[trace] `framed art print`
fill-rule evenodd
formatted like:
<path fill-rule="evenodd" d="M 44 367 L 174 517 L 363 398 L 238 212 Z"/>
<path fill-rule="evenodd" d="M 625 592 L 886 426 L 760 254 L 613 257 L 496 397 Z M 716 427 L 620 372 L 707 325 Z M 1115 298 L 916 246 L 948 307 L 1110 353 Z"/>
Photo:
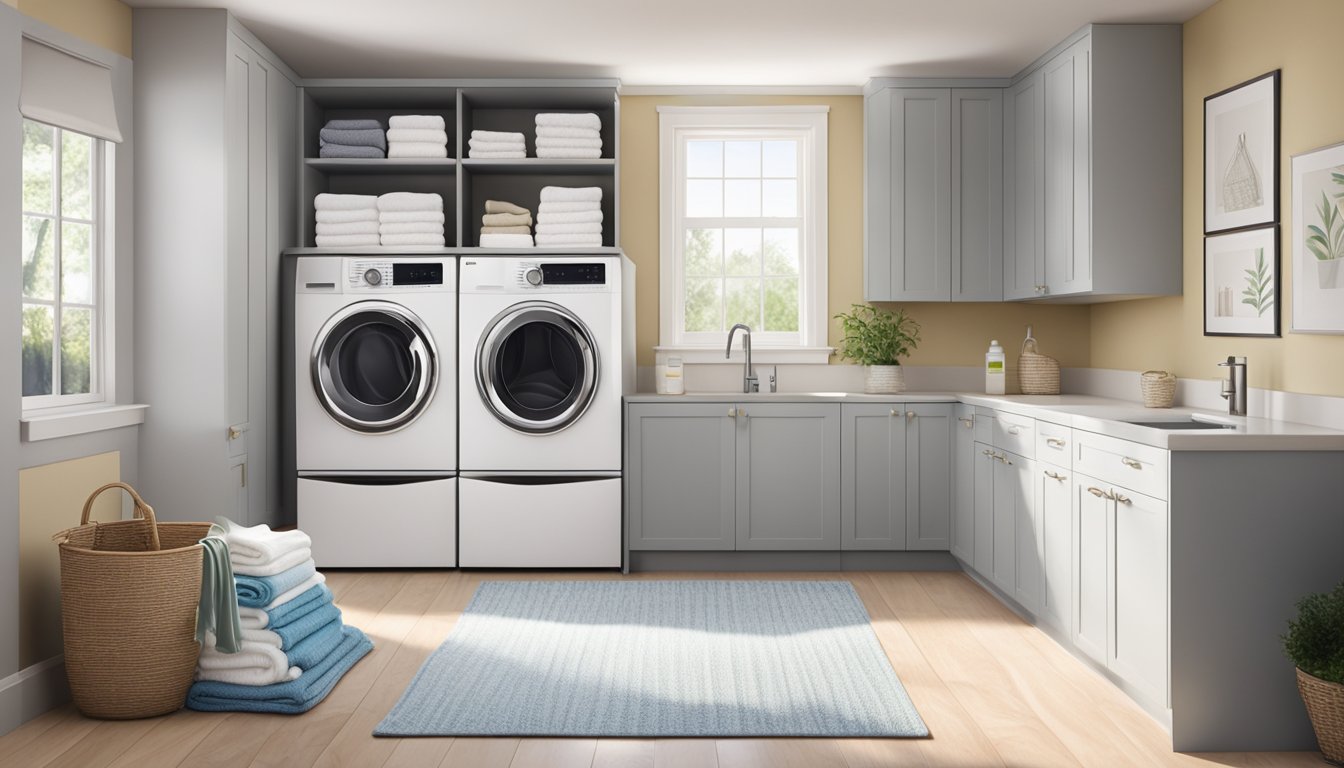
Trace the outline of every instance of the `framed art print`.
<path fill-rule="evenodd" d="M 1292 330 L 1296 332 L 1344 334 L 1344 276 L 1340 275 L 1344 254 L 1344 143 L 1293 156 L 1292 162 L 1292 220 L 1291 243 L 1293 286 Z"/>
<path fill-rule="evenodd" d="M 1204 288 L 1204 331 L 1206 336 L 1247 336 L 1276 337 L 1280 336 L 1279 313 L 1278 226 L 1261 228 L 1205 237 Z"/>
<path fill-rule="evenodd" d="M 1204 105 L 1205 158 L 1204 163 L 1204 232 L 1208 234 L 1277 223 L 1279 213 L 1279 92 L 1280 72 L 1276 70 L 1206 98 Z"/>

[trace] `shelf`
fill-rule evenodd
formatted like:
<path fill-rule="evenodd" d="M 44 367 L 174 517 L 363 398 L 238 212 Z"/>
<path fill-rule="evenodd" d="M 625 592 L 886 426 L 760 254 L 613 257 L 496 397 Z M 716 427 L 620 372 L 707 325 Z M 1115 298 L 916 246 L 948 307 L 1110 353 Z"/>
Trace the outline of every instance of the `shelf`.
<path fill-rule="evenodd" d="M 467 158 L 460 161 L 463 168 L 474 173 L 485 174 L 545 174 L 549 173 L 573 175 L 610 175 L 615 173 L 615 160 L 610 158 L 588 159 L 555 159 L 530 157 L 519 159 L 477 159 Z"/>
<path fill-rule="evenodd" d="M 314 247 L 294 247 L 285 249 L 281 254 L 287 257 L 331 255 L 374 256 L 400 255 L 405 256 L 484 256 L 525 254 L 544 256 L 571 255 L 576 256 L 622 256 L 622 250 L 616 247 L 586 248 L 556 248 L 552 247 L 512 248 L 450 247 L 418 247 L 364 246 L 349 248 Z"/>
<path fill-rule="evenodd" d="M 305 167 L 326 173 L 359 174 L 450 174 L 456 172 L 457 160 L 450 158 L 445 159 L 431 158 L 348 158 L 304 158 Z"/>

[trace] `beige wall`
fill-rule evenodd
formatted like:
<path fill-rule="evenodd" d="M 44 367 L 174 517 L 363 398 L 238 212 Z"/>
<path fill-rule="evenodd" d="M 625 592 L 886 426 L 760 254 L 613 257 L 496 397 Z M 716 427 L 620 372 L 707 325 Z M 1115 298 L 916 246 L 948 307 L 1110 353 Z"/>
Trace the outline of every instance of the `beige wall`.
<path fill-rule="evenodd" d="M 1339 0 L 1294 0 L 1285 3 L 1260 0 L 1223 0 L 1184 26 L 1184 298 L 1139 301 L 1095 307 L 1092 314 L 1091 360 L 1094 367 L 1126 369 L 1166 368 L 1184 377 L 1218 378 L 1217 360 L 1233 354 L 1249 356 L 1251 385 L 1304 393 L 1344 396 L 1344 337 L 1291 334 L 1291 218 L 1291 155 L 1344 140 L 1344 102 L 1339 85 L 1340 66 L 1338 31 L 1344 27 L 1344 3 Z M 1203 98 L 1273 69 L 1282 69 L 1281 166 L 1281 217 L 1282 339 L 1203 337 L 1202 294 Z"/>
<path fill-rule="evenodd" d="M 27 15 L 72 35 L 129 58 L 132 54 L 132 24 L 131 9 L 118 0 L 2 0 Z"/>
<path fill-rule="evenodd" d="M 653 365 L 653 347 L 658 343 L 659 268 L 658 105 L 824 104 L 829 106 L 828 199 L 829 310 L 832 315 L 862 301 L 863 269 L 863 100 L 860 96 L 802 97 L 682 97 L 626 96 L 621 99 L 621 196 L 621 244 L 638 267 L 636 297 L 638 364 Z M 1033 323 L 1043 351 L 1067 365 L 1086 366 L 1089 359 L 1089 310 L 1085 307 L 1008 304 L 910 304 L 905 306 L 923 326 L 923 343 L 907 362 L 917 365 L 979 365 L 991 338 L 1000 338 L 1014 360 L 1027 323 Z M 833 346 L 838 340 L 838 325 L 833 321 L 829 341 Z"/>

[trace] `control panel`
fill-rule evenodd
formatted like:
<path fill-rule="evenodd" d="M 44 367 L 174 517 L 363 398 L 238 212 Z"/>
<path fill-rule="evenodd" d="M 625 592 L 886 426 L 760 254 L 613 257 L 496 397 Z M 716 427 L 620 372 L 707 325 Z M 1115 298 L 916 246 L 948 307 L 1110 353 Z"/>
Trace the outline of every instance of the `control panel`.
<path fill-rule="evenodd" d="M 349 260 L 347 278 L 351 287 L 368 290 L 373 289 L 403 288 L 415 286 L 443 286 L 445 281 L 444 264 L 440 262 L 400 262 L 365 260 Z"/>

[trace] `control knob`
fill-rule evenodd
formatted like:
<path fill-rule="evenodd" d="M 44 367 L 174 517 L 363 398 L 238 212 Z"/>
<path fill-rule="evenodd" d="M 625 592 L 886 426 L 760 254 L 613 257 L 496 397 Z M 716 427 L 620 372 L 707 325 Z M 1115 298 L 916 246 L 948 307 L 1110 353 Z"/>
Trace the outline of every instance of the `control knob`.
<path fill-rule="evenodd" d="M 531 267 L 524 274 L 524 278 L 530 285 L 537 286 L 541 285 L 543 281 L 543 275 L 540 269 L 536 267 Z"/>
<path fill-rule="evenodd" d="M 375 268 L 368 268 L 363 274 L 363 278 L 366 283 L 371 286 L 377 286 L 381 284 L 383 277 L 381 271 Z"/>

